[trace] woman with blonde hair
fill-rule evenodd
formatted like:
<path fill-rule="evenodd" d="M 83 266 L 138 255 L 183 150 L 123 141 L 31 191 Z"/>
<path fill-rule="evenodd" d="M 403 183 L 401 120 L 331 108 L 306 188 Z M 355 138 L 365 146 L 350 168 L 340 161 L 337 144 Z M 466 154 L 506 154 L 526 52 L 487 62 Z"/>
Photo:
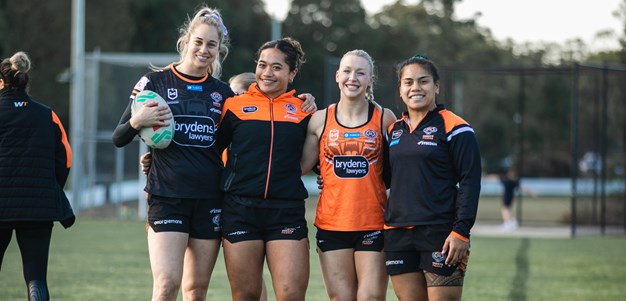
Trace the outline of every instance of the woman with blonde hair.
<path fill-rule="evenodd" d="M 171 144 L 165 149 L 151 149 L 151 157 L 141 163 L 149 165 L 145 190 L 148 194 L 148 244 L 153 280 L 153 300 L 175 300 L 182 284 L 184 300 L 205 300 L 211 276 L 221 244 L 222 230 L 222 194 L 219 183 L 223 169 L 223 165 L 217 141 L 217 127 L 226 99 L 236 95 L 227 84 L 219 79 L 222 69 L 222 62 L 228 54 L 229 35 L 221 14 L 216 10 L 203 5 L 181 29 L 177 45 L 180 59 L 164 68 L 148 73 L 137 82 L 131 94 L 130 101 L 113 134 L 113 142 L 118 148 L 130 144 L 141 128 L 167 125 L 172 122 L 176 124 Z M 169 106 L 158 106 L 154 103 L 145 104 L 135 114 L 131 114 L 131 105 L 136 95 L 143 90 L 152 90 L 167 100 Z M 302 96 L 308 99 L 304 105 L 314 103 L 312 97 Z"/>
<path fill-rule="evenodd" d="M 308 127 L 302 161 L 302 172 L 308 172 L 318 161 L 324 186 L 318 201 L 315 221 L 317 249 L 327 292 L 330 300 L 385 300 L 388 280 L 385 269 L 383 229 L 384 208 L 387 198 L 383 175 L 386 140 L 386 128 L 396 120 L 392 111 L 382 107 L 373 101 L 374 63 L 369 54 L 362 50 L 352 50 L 343 55 L 336 73 L 336 79 L 340 92 L 339 101 L 313 114 Z"/>
<path fill-rule="evenodd" d="M 152 156 L 145 189 L 148 194 L 148 220 L 147 229 L 149 254 L 153 279 L 153 291 L 152 300 L 175 300 L 182 284 L 184 300 L 205 300 L 211 275 L 220 248 L 221 234 L 220 220 L 222 195 L 219 189 L 219 181 L 222 168 L 220 156 L 216 150 L 215 135 L 214 129 L 219 120 L 221 108 L 225 99 L 234 95 L 228 85 L 218 79 L 221 73 L 221 63 L 228 53 L 228 31 L 219 12 L 203 5 L 181 29 L 177 44 L 180 60 L 160 70 L 148 73 L 139 80 L 133 89 L 129 104 L 113 134 L 113 143 L 119 147 L 129 144 L 143 127 L 163 126 L 175 121 L 176 127 L 172 142 L 167 148 L 151 150 Z M 147 104 L 131 115 L 131 106 L 136 94 L 144 90 L 152 90 L 167 100 L 169 107 Z"/>

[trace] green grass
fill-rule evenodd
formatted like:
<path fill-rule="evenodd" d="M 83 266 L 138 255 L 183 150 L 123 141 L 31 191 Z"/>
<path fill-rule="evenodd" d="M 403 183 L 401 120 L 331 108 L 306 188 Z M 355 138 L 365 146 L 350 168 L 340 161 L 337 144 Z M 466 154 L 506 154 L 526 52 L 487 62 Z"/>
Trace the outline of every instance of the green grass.
<path fill-rule="evenodd" d="M 608 301 L 624 299 L 623 286 L 626 281 L 626 259 L 623 255 L 626 249 L 626 236 L 604 236 L 566 238 L 482 237 L 475 235 L 472 239 L 472 250 L 463 295 L 465 300 L 513 300 L 517 301 L 560 300 L 574 301 L 599 300 Z M 152 285 L 144 223 L 139 221 L 88 218 L 80 217 L 75 226 L 66 230 L 56 223 L 53 234 L 48 275 L 50 292 L 52 300 L 96 300 L 107 301 L 146 300 L 150 298 Z M 14 238 L 5 256 L 0 273 L 0 301 L 26 301 L 26 289 L 23 281 L 20 255 Z M 556 224 L 569 209 L 567 199 L 537 199 L 525 198 L 524 215 L 532 222 Z M 314 245 L 314 228 L 310 233 L 312 247 L 310 252 L 311 274 L 306 300 L 328 300 L 325 290 Z M 231 300 L 230 291 L 221 253 L 209 287 L 208 300 Z M 499 223 L 499 198 L 484 198 L 479 207 L 478 223 Z M 310 201 L 306 219 L 312 224 L 315 203 Z M 390 283 L 387 300 L 396 300 Z M 271 293 L 270 277 L 266 270 L 265 280 Z"/>

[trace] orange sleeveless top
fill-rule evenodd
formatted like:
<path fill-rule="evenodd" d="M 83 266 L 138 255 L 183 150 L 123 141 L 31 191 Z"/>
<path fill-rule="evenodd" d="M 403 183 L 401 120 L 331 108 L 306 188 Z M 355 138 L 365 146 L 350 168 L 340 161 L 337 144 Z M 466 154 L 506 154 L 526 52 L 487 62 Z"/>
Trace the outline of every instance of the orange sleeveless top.
<path fill-rule="evenodd" d="M 336 119 L 336 104 L 332 104 L 327 108 L 325 125 L 320 140 L 320 173 L 324 181 L 324 185 L 318 201 L 314 225 L 321 229 L 333 231 L 358 231 L 379 230 L 383 229 L 384 221 L 384 209 L 386 201 L 386 190 L 382 175 L 383 161 L 383 147 L 382 110 L 371 104 L 368 121 L 361 126 L 350 128 L 342 126 Z"/>

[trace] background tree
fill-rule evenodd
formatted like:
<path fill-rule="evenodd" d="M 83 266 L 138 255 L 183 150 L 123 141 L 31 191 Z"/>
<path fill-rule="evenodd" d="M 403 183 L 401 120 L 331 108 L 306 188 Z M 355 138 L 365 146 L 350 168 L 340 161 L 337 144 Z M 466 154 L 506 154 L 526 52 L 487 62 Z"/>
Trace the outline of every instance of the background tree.
<path fill-rule="evenodd" d="M 455 17 L 455 5 L 463 0 L 424 0 L 415 5 L 407 5 L 401 0 L 387 6 L 374 16 L 367 16 L 359 0 L 293 0 L 287 17 L 283 24 L 283 35 L 293 37 L 302 43 L 308 60 L 293 86 L 299 91 L 314 93 L 320 107 L 337 100 L 338 91 L 333 77 L 339 58 L 346 51 L 358 48 L 368 51 L 377 62 L 375 100 L 400 114 L 404 107 L 397 94 L 396 63 L 417 53 L 425 54 L 434 60 L 442 71 L 442 91 L 440 101 L 467 119 L 477 130 L 487 170 L 495 170 L 502 158 L 524 152 L 537 174 L 561 175 L 569 155 L 557 150 L 568 150 L 570 121 L 571 77 L 567 74 L 536 72 L 532 70 L 545 67 L 566 70 L 579 60 L 595 64 L 626 64 L 626 0 L 615 14 L 625 24 L 624 31 L 613 37 L 619 39 L 623 49 L 614 51 L 592 52 L 581 40 L 575 39 L 561 45 L 553 43 L 532 43 L 516 44 L 513 40 L 497 41 L 488 28 L 478 26 L 479 14 L 463 20 Z M 27 51 L 33 62 L 31 94 L 55 109 L 69 129 L 69 96 L 68 73 L 70 62 L 71 0 L 44 1 L 30 0 L 11 1 L 0 0 L 0 53 L 3 58 L 19 50 Z M 86 0 L 85 51 L 120 52 L 174 52 L 179 28 L 201 3 L 190 0 L 116 0 L 104 1 Z M 230 53 L 224 64 L 223 81 L 237 73 L 254 70 L 254 54 L 261 44 L 270 39 L 270 20 L 261 0 L 208 1 L 222 13 L 231 38 Z M 581 80 L 581 90 L 591 109 L 581 111 L 581 120 L 597 120 L 601 73 L 591 73 Z M 607 95 L 611 120 L 623 120 L 625 115 L 622 103 L 624 93 L 618 78 Z M 610 124 L 617 137 L 626 137 L 625 124 Z M 108 89 L 130 90 L 136 77 L 132 74 L 127 86 Z M 597 136 L 597 130 L 589 126 L 585 135 Z M 593 141 L 584 140 L 583 147 L 593 149 Z M 520 145 L 520 130 L 523 125 L 524 144 Z M 598 33 L 607 39 L 611 39 L 611 33 Z M 551 123 L 547 128 L 542 125 L 547 120 Z"/>
<path fill-rule="evenodd" d="M 348 50 L 359 48 L 368 49 L 371 44 L 368 40 L 373 33 L 370 27 L 365 23 L 366 15 L 359 0 L 332 1 L 328 0 L 293 0 L 288 14 L 283 24 L 283 35 L 293 37 L 301 43 L 306 55 L 307 62 L 293 86 L 300 91 L 305 91 L 317 95 L 319 103 L 326 103 L 337 99 L 324 99 L 325 94 L 324 87 L 325 82 L 334 83 L 334 70 L 325 70 L 327 60 L 339 57 Z M 331 80 L 324 81 L 331 75 Z M 338 94 L 331 96 L 336 98 Z"/>

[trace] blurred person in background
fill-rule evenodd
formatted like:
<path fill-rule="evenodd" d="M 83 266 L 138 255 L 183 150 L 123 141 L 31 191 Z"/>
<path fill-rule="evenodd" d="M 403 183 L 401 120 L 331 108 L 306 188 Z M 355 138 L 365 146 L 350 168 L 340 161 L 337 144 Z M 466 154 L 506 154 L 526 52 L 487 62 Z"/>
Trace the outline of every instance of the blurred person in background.
<path fill-rule="evenodd" d="M 250 85 L 256 82 L 256 78 L 254 72 L 244 72 L 231 77 L 228 82 L 231 88 L 236 95 L 242 94 L 247 91 Z"/>
<path fill-rule="evenodd" d="M 533 197 L 537 196 L 535 192 L 529 188 L 522 185 L 515 166 L 515 165 L 508 167 L 505 172 L 498 177 L 498 179 L 502 185 L 503 189 L 501 208 L 501 215 L 503 222 L 501 226 L 502 230 L 507 231 L 511 231 L 519 228 L 519 224 L 516 218 L 512 214 L 512 206 L 515 196 L 516 191 L 521 190 L 521 192 L 529 194 Z"/>
<path fill-rule="evenodd" d="M 50 243 L 54 221 L 59 221 L 66 229 L 74 224 L 75 217 L 63 189 L 67 179 L 72 162 L 72 155 L 66 133 L 57 115 L 48 107 L 32 99 L 27 92 L 31 63 L 28 56 L 23 52 L 18 52 L 9 58 L 3 59 L 0 63 L 0 180 L 0 248 L 0 266 L 14 231 L 22 258 L 23 275 L 28 291 L 28 300 L 50 300 L 47 284 L 47 273 Z"/>

